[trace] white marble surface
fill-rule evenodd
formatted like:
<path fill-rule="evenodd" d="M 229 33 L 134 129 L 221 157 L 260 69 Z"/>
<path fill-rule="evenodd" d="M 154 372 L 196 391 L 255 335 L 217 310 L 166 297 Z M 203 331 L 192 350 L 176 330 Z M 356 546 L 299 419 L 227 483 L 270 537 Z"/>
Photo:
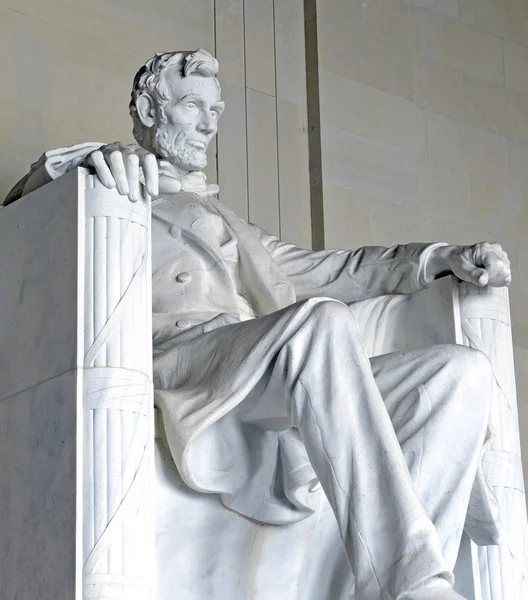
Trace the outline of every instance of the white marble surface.
<path fill-rule="evenodd" d="M 78 447 L 78 403 L 79 377 L 77 369 L 79 316 L 77 311 L 78 237 L 77 189 L 78 173 L 72 173 L 52 186 L 55 194 L 37 192 L 38 199 L 29 195 L 18 204 L 3 210 L 0 222 L 0 365 L 0 502 L 1 559 L 0 592 L 1 598 L 77 597 L 80 565 L 77 549 L 82 538 L 77 517 L 80 504 L 78 489 L 79 460 Z"/>
<path fill-rule="evenodd" d="M 217 503 L 196 502 L 183 524 L 170 506 L 170 469 L 157 469 L 168 499 L 158 521 L 158 539 L 179 544 L 190 543 L 203 571 L 192 569 L 192 590 L 210 594 L 213 573 L 232 572 L 233 556 L 244 548 L 244 579 L 231 579 L 231 591 L 222 587 L 223 597 L 273 597 L 274 593 L 335 594 L 324 577 L 303 588 L 304 566 L 297 549 L 285 572 L 288 527 L 305 537 L 315 516 L 334 519 L 343 542 L 332 565 L 341 573 L 338 593 L 348 594 L 350 571 L 341 571 L 344 550 L 354 571 L 354 600 L 369 600 L 377 595 L 408 600 L 461 599 L 451 586 L 464 520 L 467 534 L 480 543 L 497 542 L 497 523 L 480 464 L 493 388 L 491 366 L 483 353 L 449 345 L 369 360 L 361 338 L 372 344 L 372 354 L 387 350 L 387 337 L 397 340 L 406 351 L 420 342 L 456 341 L 457 321 L 452 298 L 416 301 L 383 300 L 355 309 L 359 325 L 345 304 L 383 295 L 415 293 L 446 272 L 479 284 L 505 285 L 510 279 L 509 262 L 499 245 L 456 246 L 421 244 L 316 252 L 302 250 L 242 221 L 211 196 L 216 190 L 207 185 L 200 171 L 223 108 L 216 74 L 218 63 L 202 49 L 190 54 L 162 54 L 150 60 L 134 86 L 132 109 L 138 146 L 87 144 L 46 153 L 12 195 L 9 201 L 83 163 L 95 168 L 99 179 L 87 178 L 88 189 L 95 190 L 94 202 L 87 201 L 86 228 L 78 227 L 85 262 L 80 262 L 76 282 L 83 282 L 83 367 L 108 370 L 109 386 L 84 388 L 84 424 L 85 446 L 83 456 L 84 492 L 84 599 L 118 590 L 134 598 L 152 593 L 147 580 L 153 546 L 149 546 L 149 467 L 148 394 L 141 389 L 141 411 L 147 420 L 138 439 L 118 433 L 111 416 L 114 408 L 126 413 L 128 403 L 105 393 L 123 380 L 112 372 L 129 367 L 148 378 L 150 368 L 143 351 L 150 348 L 147 311 L 150 283 L 149 269 L 136 268 L 134 248 L 122 243 L 145 202 L 140 182 L 153 197 L 153 294 L 156 403 L 162 412 L 167 447 L 186 484 L 199 492 L 218 494 L 224 505 L 247 519 L 240 528 L 230 527 L 226 537 L 241 535 L 229 550 L 226 571 L 212 552 L 206 560 L 195 551 L 200 532 L 182 536 L 180 527 L 203 527 L 201 508 L 223 527 L 229 513 Z M 135 577 L 124 567 L 126 552 L 146 552 L 145 571 Z M 319 562 L 315 528 L 303 543 L 305 561 Z M 165 591 L 173 554 L 158 552 L 158 571 Z M 134 311 L 122 308 L 131 289 L 138 290 Z M 412 307 L 414 316 L 397 322 L 390 313 Z M 140 349 L 138 364 L 125 362 L 131 344 Z M 320 509 L 319 481 L 334 514 Z M 133 339 L 120 337 L 130 317 L 135 325 Z M 158 82 L 171 91 L 171 103 L 159 91 Z M 135 474 L 129 487 L 125 482 L 129 465 Z M 141 230 L 137 237 L 146 253 L 145 236 Z M 114 468 L 119 450 L 122 469 Z M 271 572 L 282 574 L 271 585 Z M 439 328 L 430 322 L 440 313 Z M 371 335 L 366 332 L 364 321 L 370 321 Z M 398 336 L 402 324 L 410 333 Z"/>
<path fill-rule="evenodd" d="M 151 499 L 153 433 L 150 239 L 150 208 L 144 198 L 131 209 L 127 198 L 106 189 L 84 169 L 77 169 L 3 210 L 0 225 L 2 254 L 9 259 L 0 264 L 0 345 L 2 349 L 0 394 L 2 471 L 0 524 L 5 554 L 2 564 L 0 596 L 4 598 L 64 597 L 88 600 L 121 597 L 145 600 L 153 595 L 154 532 Z"/>
<path fill-rule="evenodd" d="M 156 528 L 157 600 L 173 600 L 176 592 L 180 600 L 207 600 L 220 594 L 226 598 L 249 598 L 256 600 L 290 599 L 315 600 L 349 600 L 353 582 L 352 574 L 340 542 L 339 533 L 329 505 L 321 496 L 321 505 L 316 515 L 294 524 L 279 527 L 257 524 L 241 517 L 223 507 L 217 496 L 200 494 L 191 490 L 182 482 L 165 443 L 158 438 L 156 445 Z M 287 557 L 287 568 L 279 557 Z"/>
<path fill-rule="evenodd" d="M 108 191 L 96 177 L 81 170 L 79 202 L 82 212 L 83 239 L 80 289 L 82 296 L 82 372 L 83 440 L 82 463 L 83 485 L 83 553 L 83 599 L 110 598 L 116 594 L 128 600 L 145 600 L 153 597 L 154 537 L 151 498 L 151 480 L 153 453 L 152 359 L 150 237 L 150 204 L 144 197 L 132 204 L 115 190 Z"/>
<path fill-rule="evenodd" d="M 81 537 L 78 519 L 79 501 L 77 476 L 79 464 L 76 391 L 78 384 L 78 373 L 74 370 L 37 384 L 6 398 L 0 399 L 0 543 L 0 597 L 32 600 L 39 597 L 60 598 L 80 598 L 78 585 L 80 564 L 78 550 Z"/>
<path fill-rule="evenodd" d="M 349 600 L 353 584 L 353 577 L 340 544 L 338 531 L 329 505 L 323 495 L 316 515 L 295 524 L 281 527 L 265 526 L 250 522 L 224 509 L 216 497 L 196 493 L 186 487 L 173 464 L 160 423 L 156 448 L 157 589 L 160 600 L 171 600 L 175 588 L 184 599 L 207 599 L 219 583 L 226 597 L 270 600 L 277 597 L 307 600 Z M 505 396 L 499 395 L 494 400 L 493 421 L 496 432 L 493 449 L 507 449 L 510 456 L 519 455 L 516 416 L 510 414 L 509 405 L 516 403 L 512 379 L 511 342 L 507 317 L 507 296 L 502 290 L 490 291 L 461 286 L 461 304 L 458 290 L 448 278 L 426 290 L 409 297 L 386 297 L 372 302 L 374 322 L 365 321 L 363 332 L 367 351 L 371 354 L 457 340 L 461 343 L 470 343 L 466 334 L 477 332 L 492 361 L 498 377 L 509 381 Z M 493 450 L 485 461 L 490 483 L 502 498 L 503 514 L 508 516 L 501 546 L 476 547 L 465 535 L 455 569 L 457 590 L 470 600 L 493 600 L 497 597 L 522 597 L 526 591 L 524 578 L 526 558 L 526 520 L 519 462 L 505 469 L 498 453 Z M 409 336 L 409 322 L 421 314 L 428 314 L 427 326 Z M 277 556 L 288 556 L 288 568 L 280 567 Z M 247 566 L 242 570 L 238 569 L 242 561 Z"/>
<path fill-rule="evenodd" d="M 77 174 L 71 174 L 54 187 L 55 194 L 38 194 L 38 202 L 34 196 L 29 196 L 2 212 L 0 223 L 0 238 L 2 246 L 2 267 L 0 271 L 0 286 L 2 290 L 0 314 L 0 330 L 3 334 L 0 349 L 0 380 L 2 384 L 0 396 L 5 397 L 74 369 L 77 365 L 77 280 L 78 270 L 77 251 L 79 240 L 77 203 L 71 199 L 77 197 Z"/>

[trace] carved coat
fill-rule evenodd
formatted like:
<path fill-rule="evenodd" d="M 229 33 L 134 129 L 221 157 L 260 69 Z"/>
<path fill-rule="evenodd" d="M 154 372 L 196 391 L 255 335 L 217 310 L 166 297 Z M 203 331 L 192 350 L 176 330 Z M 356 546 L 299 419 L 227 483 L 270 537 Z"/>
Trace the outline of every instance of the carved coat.
<path fill-rule="evenodd" d="M 226 506 L 259 521 L 282 524 L 302 519 L 314 511 L 312 490 L 316 481 L 302 443 L 294 431 L 260 431 L 245 420 L 243 402 L 261 383 L 278 349 L 293 327 L 279 309 L 315 296 L 331 297 L 347 303 L 389 293 L 407 293 L 420 289 L 426 284 L 425 257 L 431 246 L 426 244 L 412 244 L 388 248 L 374 247 L 351 251 L 307 251 L 282 242 L 253 225 L 243 222 L 218 201 L 181 193 L 155 200 L 153 205 L 153 313 L 156 402 L 161 409 L 171 452 L 185 481 L 196 490 L 219 493 Z M 263 330 L 257 319 L 242 323 L 248 316 L 248 308 L 256 317 L 274 313 L 277 318 Z M 211 355 L 211 347 L 216 360 L 206 365 L 192 357 Z M 251 466 L 240 456 L 252 456 Z"/>

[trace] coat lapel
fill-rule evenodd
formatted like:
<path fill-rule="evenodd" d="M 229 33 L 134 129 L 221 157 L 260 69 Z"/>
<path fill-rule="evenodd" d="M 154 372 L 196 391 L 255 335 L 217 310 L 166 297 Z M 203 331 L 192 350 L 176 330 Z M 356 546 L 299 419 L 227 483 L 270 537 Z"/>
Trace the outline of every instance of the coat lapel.
<path fill-rule="evenodd" d="M 260 317 L 290 305 L 296 301 L 295 292 L 292 284 L 282 270 L 273 259 L 258 238 L 245 223 L 226 207 L 217 201 L 210 200 L 210 207 L 221 215 L 236 236 L 239 255 L 239 274 L 246 293 L 250 295 L 251 303 L 257 310 Z"/>

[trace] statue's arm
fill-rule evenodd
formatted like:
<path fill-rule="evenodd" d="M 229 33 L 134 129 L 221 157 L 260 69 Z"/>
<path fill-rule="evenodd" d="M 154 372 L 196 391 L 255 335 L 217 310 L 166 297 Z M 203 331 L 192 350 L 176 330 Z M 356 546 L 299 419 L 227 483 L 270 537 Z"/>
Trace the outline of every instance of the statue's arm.
<path fill-rule="evenodd" d="M 437 278 L 452 274 L 464 281 L 472 282 L 482 287 L 486 285 L 499 286 L 508 285 L 511 280 L 510 264 L 506 254 L 499 245 L 483 242 L 467 246 L 459 246 L 440 243 L 415 243 L 396 245 L 391 247 L 371 246 L 348 250 L 330 250 L 314 251 L 301 249 L 292 244 L 285 243 L 256 226 L 251 225 L 254 232 L 294 284 L 299 299 L 317 296 L 333 297 L 346 303 L 388 294 L 405 294 L 420 290 Z"/>
<path fill-rule="evenodd" d="M 9 204 L 54 180 L 81 165 L 89 154 L 103 145 L 102 143 L 92 142 L 86 142 L 67 147 L 51 150 L 44 153 L 36 162 L 31 165 L 30 170 L 11 190 L 6 197 L 4 201 L 4 205 Z"/>
<path fill-rule="evenodd" d="M 374 246 L 345 250 L 329 250 L 315 251 L 302 249 L 292 244 L 285 243 L 254 225 L 250 226 L 276 261 L 294 284 L 298 298 L 302 299 L 315 296 L 325 296 L 335 298 L 346 303 L 387 294 L 402 293 L 410 293 L 426 287 L 435 277 L 426 267 L 431 251 L 444 244 L 413 243 L 388 247 Z"/>
<path fill-rule="evenodd" d="M 117 141 L 110 144 L 88 142 L 48 151 L 42 155 L 38 161 L 31 166 L 30 172 L 15 185 L 4 200 L 4 205 L 9 204 L 70 171 L 80 166 L 93 168 L 101 183 L 109 189 L 117 188 L 120 194 L 127 195 L 132 203 L 140 198 L 140 180 L 145 183 L 147 192 L 152 196 L 158 196 L 158 165 L 155 155 L 135 144 L 129 144 Z M 177 193 L 181 188 L 180 183 L 175 180 L 164 181 L 167 193 Z M 141 169 L 144 180 L 139 179 Z"/>

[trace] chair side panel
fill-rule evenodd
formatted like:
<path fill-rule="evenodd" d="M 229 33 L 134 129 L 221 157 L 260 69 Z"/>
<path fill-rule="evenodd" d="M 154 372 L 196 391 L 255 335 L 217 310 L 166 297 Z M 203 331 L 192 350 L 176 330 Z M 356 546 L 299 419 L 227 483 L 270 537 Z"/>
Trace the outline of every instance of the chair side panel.
<path fill-rule="evenodd" d="M 37 598 L 80 598 L 78 591 L 78 527 L 79 521 L 77 404 L 79 395 L 78 346 L 79 316 L 78 312 L 79 246 L 83 243 L 78 237 L 79 173 L 71 173 L 3 209 L 0 214 L 0 541 L 0 598 L 26 600 Z"/>

